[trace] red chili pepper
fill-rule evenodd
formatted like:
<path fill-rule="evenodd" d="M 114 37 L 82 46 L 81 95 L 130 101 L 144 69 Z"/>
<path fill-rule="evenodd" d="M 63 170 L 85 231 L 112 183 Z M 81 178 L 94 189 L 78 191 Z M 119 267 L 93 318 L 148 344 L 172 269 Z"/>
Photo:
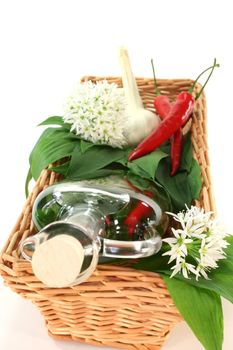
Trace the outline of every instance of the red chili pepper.
<path fill-rule="evenodd" d="M 146 217 L 151 214 L 152 208 L 144 202 L 140 201 L 136 206 L 137 207 L 133 208 L 124 221 L 124 224 L 128 226 L 128 236 L 132 236 L 135 230 L 136 226 L 140 221 L 142 218 Z"/>
<path fill-rule="evenodd" d="M 166 118 L 162 121 L 158 128 L 151 133 L 148 137 L 139 144 L 133 152 L 129 155 L 128 160 L 131 161 L 136 159 L 151 152 L 161 145 L 164 142 L 172 136 L 178 129 L 186 123 L 190 116 L 193 110 L 195 101 L 194 97 L 190 93 L 186 92 L 181 92 L 178 96 L 175 103 L 172 107 Z"/>
<path fill-rule="evenodd" d="M 170 174 L 171 176 L 175 175 L 175 174 L 179 168 L 180 164 L 182 149 L 182 129 L 180 128 L 172 135 L 171 140 L 171 170 Z"/>
<path fill-rule="evenodd" d="M 180 128 L 172 135 L 171 140 L 171 170 L 170 175 L 173 176 L 177 171 L 180 165 L 181 154 L 182 150 L 182 129 Z M 158 95 L 154 100 L 154 106 L 157 112 L 161 119 L 165 119 L 168 115 L 172 106 L 167 96 Z"/>
<path fill-rule="evenodd" d="M 154 150 L 174 133 L 171 142 L 171 154 L 172 164 L 171 175 L 174 175 L 179 166 L 182 143 L 182 132 L 180 128 L 185 124 L 193 110 L 195 100 L 199 99 L 215 68 L 220 66 L 218 65 L 215 58 L 213 65 L 201 72 L 196 79 L 187 93 L 183 92 L 178 95 L 174 106 L 169 110 L 170 106 L 168 97 L 160 95 L 155 74 L 153 59 L 151 59 L 152 68 L 153 72 L 155 89 L 155 93 L 157 96 L 154 101 L 154 105 L 158 113 L 163 120 L 158 129 L 153 132 L 129 155 L 128 159 L 133 160 Z M 194 100 L 191 94 L 193 92 L 197 82 L 201 76 L 211 69 L 210 73 L 200 91 L 196 95 Z"/>
<path fill-rule="evenodd" d="M 162 120 L 165 119 L 170 111 L 172 105 L 167 96 L 159 95 L 157 96 L 156 96 L 153 103 L 154 103 L 154 106 L 157 113 Z"/>
<path fill-rule="evenodd" d="M 136 206 L 137 207 L 133 208 L 124 221 L 124 224 L 128 226 L 128 236 L 132 236 L 134 232 L 136 226 L 140 221 L 142 218 L 147 216 L 151 214 L 152 208 L 150 207 L 145 203 L 141 201 L 139 201 Z M 127 184 L 137 192 L 139 192 L 151 198 L 153 197 L 153 193 L 149 191 L 144 191 L 138 188 L 134 185 L 127 179 L 126 178 Z"/>
<path fill-rule="evenodd" d="M 109 226 L 111 225 L 111 221 L 109 215 L 105 217 L 105 223 L 108 227 Z"/>

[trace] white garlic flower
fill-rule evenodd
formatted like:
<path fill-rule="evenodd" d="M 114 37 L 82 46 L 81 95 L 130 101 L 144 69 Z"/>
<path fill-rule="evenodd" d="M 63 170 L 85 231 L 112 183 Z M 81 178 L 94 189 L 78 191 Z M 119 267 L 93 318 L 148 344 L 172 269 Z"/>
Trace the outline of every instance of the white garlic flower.
<path fill-rule="evenodd" d="M 63 120 L 67 123 L 71 124 L 71 131 L 76 133 L 81 138 L 87 141 L 109 145 L 113 147 L 121 148 L 127 143 L 123 131 L 127 121 L 126 108 L 126 102 L 123 91 L 114 83 L 109 83 L 106 81 L 102 81 L 95 83 L 88 81 L 83 83 L 79 84 L 67 101 L 64 108 L 64 113 Z"/>
<path fill-rule="evenodd" d="M 180 225 L 179 229 L 172 228 L 172 230 L 174 237 L 163 239 L 163 242 L 167 243 L 170 249 L 162 255 L 166 256 L 170 256 L 168 263 L 169 264 L 175 260 L 175 264 L 170 268 L 172 272 L 171 277 L 175 276 L 178 273 L 182 273 L 185 278 L 189 278 L 189 274 L 191 273 L 195 275 L 197 280 L 201 276 L 208 280 L 208 272 L 212 269 L 218 268 L 217 262 L 222 259 L 226 258 L 226 254 L 224 250 L 229 244 L 225 239 L 228 235 L 220 223 L 215 219 L 210 218 L 214 212 L 209 212 L 205 213 L 204 210 L 194 206 L 190 208 L 177 214 L 169 213 Z"/>

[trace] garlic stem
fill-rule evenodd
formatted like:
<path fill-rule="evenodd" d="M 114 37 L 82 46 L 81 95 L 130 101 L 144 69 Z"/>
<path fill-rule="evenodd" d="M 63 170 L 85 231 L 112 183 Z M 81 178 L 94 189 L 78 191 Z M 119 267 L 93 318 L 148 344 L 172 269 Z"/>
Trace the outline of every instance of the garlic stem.
<path fill-rule="evenodd" d="M 119 50 L 119 60 L 122 72 L 122 77 L 123 87 L 127 105 L 125 117 L 126 117 L 123 133 L 125 136 L 128 145 L 136 145 L 144 139 L 154 130 L 159 126 L 160 120 L 158 116 L 151 111 L 144 108 L 138 89 L 134 75 L 133 75 L 131 67 L 127 50 L 122 47 Z"/>
<path fill-rule="evenodd" d="M 124 90 L 125 96 L 127 100 L 129 108 L 132 109 L 143 108 L 143 104 L 140 96 L 135 78 L 133 74 L 128 54 L 127 50 L 123 47 L 119 47 L 119 60 L 122 73 L 122 79 Z"/>

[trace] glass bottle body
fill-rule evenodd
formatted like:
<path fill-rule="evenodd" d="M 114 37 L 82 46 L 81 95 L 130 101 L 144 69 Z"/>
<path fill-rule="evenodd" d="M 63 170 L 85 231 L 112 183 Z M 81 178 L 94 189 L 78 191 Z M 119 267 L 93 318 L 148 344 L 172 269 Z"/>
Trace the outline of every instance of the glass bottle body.
<path fill-rule="evenodd" d="M 69 250 L 72 243 L 72 251 L 82 256 L 81 264 L 77 270 L 77 275 L 68 285 L 73 285 L 85 281 L 95 269 L 98 262 L 107 259 L 123 258 L 128 259 L 146 257 L 154 254 L 160 250 L 162 244 L 161 235 L 167 228 L 168 218 L 164 211 L 165 202 L 158 200 L 158 190 L 151 186 L 145 190 L 139 189 L 127 181 L 114 179 L 102 181 L 97 180 L 77 182 L 63 182 L 47 187 L 37 198 L 33 207 L 33 221 L 39 232 L 21 243 L 21 251 L 24 258 L 32 261 L 32 265 L 40 269 L 39 252 L 42 252 L 44 263 L 50 259 L 53 263 L 52 253 L 59 260 L 54 252 L 52 243 L 61 243 Z M 37 276 L 51 286 L 61 287 L 66 285 L 58 275 L 59 283 L 52 279 L 48 280 L 39 272 Z M 48 241 L 50 249 L 43 249 Z M 60 269 L 63 269 L 63 262 L 59 261 Z M 70 270 L 74 268 L 71 264 Z M 155 201 L 155 194 L 158 201 Z M 45 250 L 47 255 L 43 255 Z M 65 260 L 69 260 L 69 256 Z"/>

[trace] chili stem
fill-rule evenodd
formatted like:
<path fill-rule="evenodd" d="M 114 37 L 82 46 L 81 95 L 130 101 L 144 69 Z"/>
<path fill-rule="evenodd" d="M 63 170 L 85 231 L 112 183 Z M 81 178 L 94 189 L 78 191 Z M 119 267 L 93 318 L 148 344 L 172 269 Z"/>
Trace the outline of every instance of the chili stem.
<path fill-rule="evenodd" d="M 151 59 L 151 62 L 153 74 L 154 80 L 155 94 L 157 96 L 161 95 L 159 88 L 158 90 L 157 80 L 156 78 L 154 66 L 153 59 Z"/>
<path fill-rule="evenodd" d="M 199 98 L 208 82 L 215 68 L 215 67 L 219 67 L 220 65 L 216 63 L 216 59 L 214 59 L 214 64 L 210 73 L 206 81 L 197 95 L 196 94 L 195 100 L 197 100 Z"/>
<path fill-rule="evenodd" d="M 195 100 L 197 100 L 199 98 L 203 91 L 211 76 L 215 68 L 220 66 L 220 65 L 216 63 L 216 59 L 215 57 L 213 65 L 209 67 L 199 74 L 195 81 L 194 82 L 192 86 L 189 90 L 189 93 L 192 93 L 194 89 L 197 82 L 201 76 L 209 70 L 211 70 L 210 74 L 209 75 L 201 89 L 197 95 L 196 94 Z"/>

